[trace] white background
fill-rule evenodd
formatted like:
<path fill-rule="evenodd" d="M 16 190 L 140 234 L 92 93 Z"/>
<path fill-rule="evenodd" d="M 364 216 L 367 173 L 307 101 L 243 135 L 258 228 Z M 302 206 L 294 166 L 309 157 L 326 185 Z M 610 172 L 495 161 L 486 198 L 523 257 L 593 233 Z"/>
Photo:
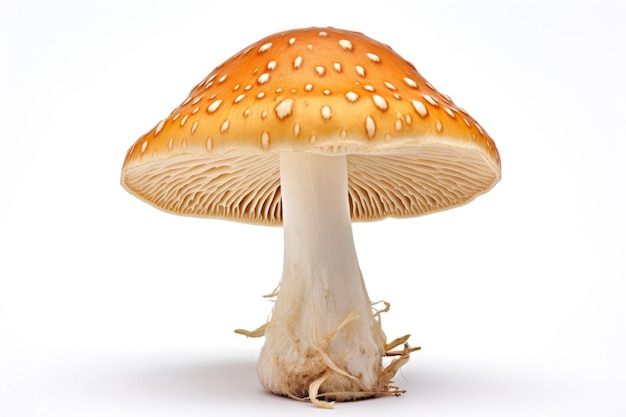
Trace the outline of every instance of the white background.
<path fill-rule="evenodd" d="M 371 298 L 390 300 L 393 309 L 383 319 L 389 337 L 411 332 L 413 344 L 422 346 L 395 381 L 409 392 L 402 397 L 336 405 L 338 415 L 513 416 L 624 416 L 626 384 L 625 210 L 626 96 L 626 7 L 623 2 L 491 1 L 257 1 L 108 1 L 4 1 L 0 10 L 0 104 L 0 416 L 105 416 L 318 415 L 313 406 L 266 394 L 257 383 L 254 366 L 262 340 L 248 340 L 232 332 L 237 327 L 252 328 L 264 322 L 272 306 L 260 296 L 272 291 L 281 275 L 281 229 L 171 216 L 140 202 L 119 187 L 119 173 L 127 147 L 184 99 L 190 89 L 218 64 L 255 40 L 286 28 L 332 26 L 359 31 L 388 44 L 413 63 L 429 81 L 469 111 L 495 139 L 503 160 L 503 180 L 489 193 L 462 208 L 426 217 L 355 225 L 356 244 Z"/>

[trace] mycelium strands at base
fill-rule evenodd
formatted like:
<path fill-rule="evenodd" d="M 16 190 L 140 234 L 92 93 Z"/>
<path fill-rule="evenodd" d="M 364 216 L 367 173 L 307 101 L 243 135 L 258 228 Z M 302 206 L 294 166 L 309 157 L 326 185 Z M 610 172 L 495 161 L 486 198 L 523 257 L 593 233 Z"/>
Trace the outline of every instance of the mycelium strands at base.
<path fill-rule="evenodd" d="M 340 401 L 400 393 L 389 384 L 397 369 L 408 360 L 408 348 L 387 368 L 383 367 L 382 359 L 388 349 L 378 316 L 373 311 L 361 274 L 354 245 L 348 200 L 347 160 L 345 156 L 327 156 L 310 153 L 282 153 L 280 157 L 281 187 L 284 233 L 284 270 L 272 316 L 264 329 L 266 340 L 259 359 L 258 372 L 262 385 L 271 392 L 298 398 L 309 398 L 319 406 L 325 406 L 318 398 Z"/>

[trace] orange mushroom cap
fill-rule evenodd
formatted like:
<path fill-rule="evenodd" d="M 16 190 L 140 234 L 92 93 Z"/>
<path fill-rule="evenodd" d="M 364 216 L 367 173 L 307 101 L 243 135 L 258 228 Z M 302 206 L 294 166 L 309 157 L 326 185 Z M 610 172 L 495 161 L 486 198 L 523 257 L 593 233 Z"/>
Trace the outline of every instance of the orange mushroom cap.
<path fill-rule="evenodd" d="M 129 192 L 159 208 L 176 214 L 223 218 L 253 223 L 281 224 L 282 216 L 278 154 L 282 152 L 311 152 L 328 155 L 348 155 L 349 203 L 353 220 L 370 220 L 382 218 L 415 216 L 461 205 L 492 188 L 501 177 L 500 158 L 494 142 L 475 120 L 446 96 L 439 93 L 405 60 L 388 47 L 359 33 L 331 28 L 309 28 L 287 31 L 269 36 L 243 50 L 212 71 L 169 116 L 144 135 L 128 150 L 122 171 L 122 184 Z"/>

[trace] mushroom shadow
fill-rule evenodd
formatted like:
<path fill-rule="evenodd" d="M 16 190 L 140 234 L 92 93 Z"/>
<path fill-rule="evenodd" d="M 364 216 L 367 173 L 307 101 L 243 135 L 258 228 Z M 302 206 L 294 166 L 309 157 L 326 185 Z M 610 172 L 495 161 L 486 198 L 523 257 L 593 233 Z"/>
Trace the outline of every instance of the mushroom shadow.
<path fill-rule="evenodd" d="M 312 409 L 285 398 L 268 393 L 259 384 L 256 373 L 256 358 L 230 358 L 225 359 L 199 358 L 142 362 L 121 370 L 117 368 L 107 371 L 104 380 L 101 373 L 96 386 L 90 384 L 86 388 L 94 399 L 126 408 L 158 410 L 162 412 L 174 410 L 199 410 L 203 413 L 218 409 L 229 409 L 257 415 L 272 410 L 273 415 L 288 415 L 295 410 L 302 412 Z M 552 407 L 558 410 L 582 395 L 581 388 L 562 380 L 508 371 L 475 367 L 455 367 L 438 364 L 416 365 L 400 371 L 394 379 L 395 383 L 407 392 L 399 398 L 384 398 L 337 405 L 349 413 L 357 413 L 362 416 L 401 412 L 409 407 L 412 411 L 434 415 L 454 415 L 460 410 L 470 410 L 492 416 L 494 411 L 516 410 L 522 412 L 535 410 L 539 407 Z M 279 404 L 281 412 L 276 411 Z"/>
<path fill-rule="evenodd" d="M 581 394 L 580 388 L 565 380 L 544 375 L 521 374 L 508 371 L 492 369 L 481 369 L 477 367 L 466 367 L 454 369 L 449 367 L 439 368 L 431 366 L 427 367 L 423 366 L 403 372 L 396 376 L 395 382 L 407 390 L 407 396 L 413 397 L 410 402 L 422 408 L 431 409 L 450 408 L 481 409 L 487 404 L 491 407 L 502 409 L 514 408 L 520 410 L 532 404 L 556 404 L 563 403 Z"/>
<path fill-rule="evenodd" d="M 214 360 L 178 362 L 180 363 L 165 362 L 161 365 L 153 363 L 136 365 L 129 369 L 112 371 L 107 372 L 106 378 L 100 380 L 98 386 L 99 396 L 104 393 L 106 400 L 139 402 L 146 401 L 156 404 L 163 403 L 184 405 L 221 403 L 241 399 L 242 392 L 246 392 L 252 396 L 269 396 L 258 383 L 255 359 L 238 359 L 229 358 L 222 361 Z"/>

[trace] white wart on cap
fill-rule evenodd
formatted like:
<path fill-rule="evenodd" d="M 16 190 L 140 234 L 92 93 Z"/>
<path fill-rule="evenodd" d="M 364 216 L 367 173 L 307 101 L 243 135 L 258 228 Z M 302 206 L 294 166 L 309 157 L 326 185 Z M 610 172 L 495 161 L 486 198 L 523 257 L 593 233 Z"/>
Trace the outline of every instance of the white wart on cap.
<path fill-rule="evenodd" d="M 278 153 L 304 151 L 326 155 L 348 155 L 348 195 L 352 220 L 416 216 L 464 204 L 493 187 L 500 177 L 500 158 L 494 142 L 475 120 L 445 96 L 436 91 L 413 67 L 390 48 L 359 33 L 329 28 L 309 28 L 278 33 L 249 46 L 219 66 L 194 88 L 184 102 L 129 149 L 122 170 L 122 184 L 129 192 L 166 211 L 186 215 L 223 218 L 252 223 L 281 224 L 282 216 Z"/>

